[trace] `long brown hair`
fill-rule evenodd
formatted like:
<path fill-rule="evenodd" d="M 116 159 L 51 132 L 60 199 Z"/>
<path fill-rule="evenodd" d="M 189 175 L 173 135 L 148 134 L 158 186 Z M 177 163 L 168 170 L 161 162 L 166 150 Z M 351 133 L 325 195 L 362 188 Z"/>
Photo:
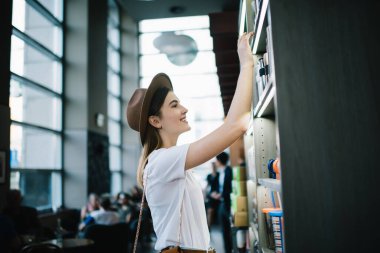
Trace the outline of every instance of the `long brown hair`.
<path fill-rule="evenodd" d="M 155 150 L 162 146 L 162 140 L 157 128 L 153 127 L 149 122 L 147 122 L 145 139 L 143 141 L 143 147 L 139 161 L 137 173 L 137 181 L 140 186 L 143 187 L 143 173 L 146 165 L 148 161 L 148 156 Z M 164 102 L 167 95 L 171 90 L 166 87 L 160 87 L 154 94 L 149 107 L 149 111 L 148 116 L 156 116 L 161 117 L 161 108 Z M 148 121 L 148 118 L 145 120 Z"/>

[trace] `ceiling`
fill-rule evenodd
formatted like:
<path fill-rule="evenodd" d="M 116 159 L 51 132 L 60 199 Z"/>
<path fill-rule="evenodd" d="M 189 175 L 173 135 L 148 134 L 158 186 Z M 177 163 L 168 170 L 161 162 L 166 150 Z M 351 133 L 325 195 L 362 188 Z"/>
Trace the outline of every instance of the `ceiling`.
<path fill-rule="evenodd" d="M 201 15 L 208 15 L 209 13 L 227 11 L 236 11 L 239 6 L 240 0 L 184 0 L 180 1 L 176 0 L 153 0 L 149 1 L 145 0 L 120 0 L 129 15 L 137 21 L 145 19 L 167 18 L 172 17 L 192 16 Z"/>
<path fill-rule="evenodd" d="M 209 15 L 210 19 L 210 33 L 213 38 L 213 50 L 215 54 L 217 70 L 224 112 L 227 115 L 236 87 L 239 71 L 239 62 L 236 48 L 236 44 L 238 36 L 238 12 L 240 0 L 184 0 L 180 1 L 176 0 L 156 0 L 152 1 L 132 0 L 120 0 L 130 16 L 137 21 L 149 19 L 190 16 L 205 15 Z"/>

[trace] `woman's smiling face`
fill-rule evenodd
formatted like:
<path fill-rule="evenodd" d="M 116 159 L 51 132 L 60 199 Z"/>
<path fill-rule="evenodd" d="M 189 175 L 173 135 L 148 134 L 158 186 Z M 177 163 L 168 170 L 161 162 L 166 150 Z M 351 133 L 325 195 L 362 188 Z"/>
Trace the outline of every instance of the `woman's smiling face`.
<path fill-rule="evenodd" d="M 179 135 L 191 129 L 188 123 L 186 117 L 186 113 L 189 111 L 182 105 L 181 105 L 179 100 L 175 94 L 171 90 L 167 95 L 163 104 L 160 110 L 159 120 L 161 124 L 161 131 L 164 131 L 169 134 Z"/>

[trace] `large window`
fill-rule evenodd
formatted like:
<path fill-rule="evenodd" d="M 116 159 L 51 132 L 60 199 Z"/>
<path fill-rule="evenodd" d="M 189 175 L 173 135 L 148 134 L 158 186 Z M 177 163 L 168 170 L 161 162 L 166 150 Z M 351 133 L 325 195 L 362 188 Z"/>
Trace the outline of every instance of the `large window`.
<path fill-rule="evenodd" d="M 108 25 L 108 102 L 108 132 L 110 145 L 109 152 L 111 176 L 111 193 L 115 194 L 122 190 L 122 154 L 123 148 L 121 140 L 122 140 L 123 125 L 122 118 L 122 111 L 121 80 L 122 76 L 121 71 L 121 43 L 120 8 L 116 0 L 109 0 Z"/>
<path fill-rule="evenodd" d="M 13 0 L 13 15 L 12 22 L 13 28 L 11 42 L 11 80 L 10 86 L 11 128 L 11 188 L 20 189 L 24 196 L 24 204 L 35 207 L 40 210 L 55 209 L 62 205 L 62 152 L 63 128 L 62 119 L 63 101 L 62 97 L 63 87 L 63 66 L 62 62 L 63 50 L 63 0 Z"/>
<path fill-rule="evenodd" d="M 170 77 L 173 84 L 174 91 L 181 101 L 184 106 L 188 108 L 187 119 L 193 130 L 182 135 L 178 141 L 179 144 L 192 142 L 211 132 L 223 123 L 224 115 L 217 71 L 213 49 L 213 43 L 209 29 L 209 16 L 195 16 L 193 17 L 169 18 L 164 19 L 144 20 L 139 23 L 140 37 L 139 35 L 140 51 L 140 86 L 144 88 L 148 86 L 154 75 L 160 72 L 167 73 Z M 198 175 L 204 179 L 212 165 L 206 163 L 197 169 Z"/>

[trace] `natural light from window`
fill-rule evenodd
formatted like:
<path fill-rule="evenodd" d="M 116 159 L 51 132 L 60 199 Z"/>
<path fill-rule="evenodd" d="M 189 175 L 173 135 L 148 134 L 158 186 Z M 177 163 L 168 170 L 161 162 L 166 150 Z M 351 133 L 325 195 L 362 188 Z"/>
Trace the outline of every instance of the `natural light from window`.
<path fill-rule="evenodd" d="M 188 108 L 187 118 L 192 130 L 182 135 L 178 141 L 178 145 L 192 142 L 204 136 L 222 124 L 224 118 L 224 114 L 217 71 L 213 49 L 213 43 L 209 28 L 209 16 L 196 16 L 194 17 L 168 18 L 164 19 L 144 20 L 139 23 L 139 27 L 141 35 L 139 36 L 140 50 L 140 78 L 141 76 L 140 86 L 144 88 L 148 87 L 153 76 L 160 72 L 167 73 L 171 79 L 175 93 L 179 98 L 184 106 Z M 155 39 L 164 34 L 170 33 L 180 37 L 190 38 L 196 42 L 197 52 L 190 51 L 197 55 L 189 64 L 182 66 L 173 64 L 168 58 L 166 54 L 158 49 L 155 45 Z M 211 165 L 207 163 L 196 169 L 202 174 L 210 171 Z M 176 50 L 173 45 L 170 49 Z"/>

